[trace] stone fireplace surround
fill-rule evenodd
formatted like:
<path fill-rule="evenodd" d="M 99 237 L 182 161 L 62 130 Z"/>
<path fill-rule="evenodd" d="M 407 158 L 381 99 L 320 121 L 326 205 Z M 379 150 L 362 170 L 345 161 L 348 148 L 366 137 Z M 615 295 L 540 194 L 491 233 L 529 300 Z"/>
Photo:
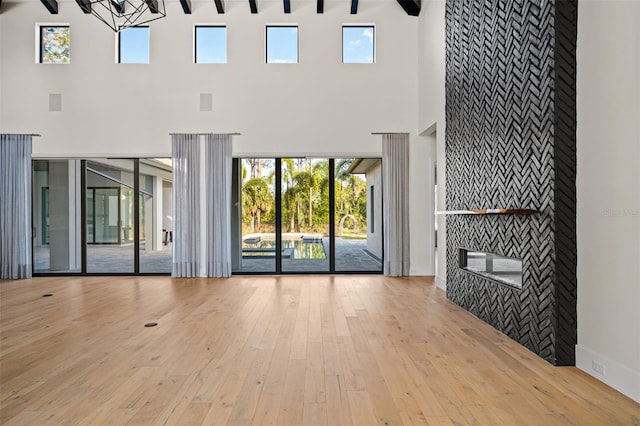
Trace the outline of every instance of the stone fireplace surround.
<path fill-rule="evenodd" d="M 460 210 L 479 208 L 530 208 L 536 211 L 530 215 L 447 215 L 447 298 L 509 336 L 554 365 L 574 365 L 576 337 L 575 153 L 576 139 L 576 61 L 577 1 L 490 0 L 485 2 L 448 0 L 446 4 L 446 210 Z M 460 247 L 522 259 L 522 288 L 506 285 L 460 268 L 459 253 Z"/>

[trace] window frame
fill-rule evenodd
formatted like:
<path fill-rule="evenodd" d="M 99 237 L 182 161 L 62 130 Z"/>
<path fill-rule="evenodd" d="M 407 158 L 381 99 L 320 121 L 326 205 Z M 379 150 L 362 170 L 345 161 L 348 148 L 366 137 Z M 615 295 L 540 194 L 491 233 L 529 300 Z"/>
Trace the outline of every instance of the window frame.
<path fill-rule="evenodd" d="M 194 24 L 193 39 L 193 64 L 228 64 L 228 28 L 226 24 Z M 224 62 L 198 62 L 198 45 L 197 41 L 198 37 L 198 28 L 224 28 L 225 32 L 224 57 Z"/>
<path fill-rule="evenodd" d="M 369 223 L 370 227 L 369 231 L 370 235 L 375 233 L 375 187 L 372 183 L 369 187 L 369 195 L 368 199 L 369 205 L 369 219 L 370 217 Z"/>
<path fill-rule="evenodd" d="M 377 38 L 376 33 L 376 25 L 372 23 L 360 23 L 356 24 L 342 24 L 341 28 L 342 34 L 341 33 L 342 45 L 342 64 L 348 64 L 371 65 L 376 63 L 377 59 L 376 38 Z M 372 58 L 371 62 L 345 62 L 345 28 L 371 28 L 373 32 L 372 45 Z"/>
<path fill-rule="evenodd" d="M 265 24 L 265 63 L 270 65 L 277 64 L 292 65 L 300 63 L 300 33 L 298 24 L 289 23 L 287 24 Z M 296 28 L 296 62 L 269 62 L 269 28 Z"/>
<path fill-rule="evenodd" d="M 151 36 L 150 27 L 147 25 L 139 25 L 141 26 L 129 27 L 121 30 L 116 33 L 116 64 L 126 64 L 141 65 L 150 64 L 151 46 L 150 47 L 151 40 Z M 147 62 L 122 62 L 121 52 L 122 48 L 121 36 L 123 31 L 128 31 L 133 30 L 140 29 L 143 28 L 147 29 Z"/>
<path fill-rule="evenodd" d="M 71 63 L 70 42 L 71 35 L 70 32 L 70 23 L 37 23 L 35 28 L 36 38 L 36 45 L 35 62 L 38 64 L 67 65 Z M 43 29 L 46 28 L 67 28 L 69 32 L 69 62 L 44 62 L 44 56 Z"/>

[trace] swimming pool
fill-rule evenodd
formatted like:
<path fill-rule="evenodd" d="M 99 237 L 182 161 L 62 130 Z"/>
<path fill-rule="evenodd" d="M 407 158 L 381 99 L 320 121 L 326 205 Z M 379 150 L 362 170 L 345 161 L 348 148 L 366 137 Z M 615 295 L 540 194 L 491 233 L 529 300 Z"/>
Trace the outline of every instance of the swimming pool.
<path fill-rule="evenodd" d="M 327 259 L 321 234 L 283 234 L 282 239 L 282 258 L 305 259 Z M 242 252 L 243 250 L 243 258 L 262 257 L 271 257 L 275 256 L 275 234 L 252 234 L 243 238 Z"/>

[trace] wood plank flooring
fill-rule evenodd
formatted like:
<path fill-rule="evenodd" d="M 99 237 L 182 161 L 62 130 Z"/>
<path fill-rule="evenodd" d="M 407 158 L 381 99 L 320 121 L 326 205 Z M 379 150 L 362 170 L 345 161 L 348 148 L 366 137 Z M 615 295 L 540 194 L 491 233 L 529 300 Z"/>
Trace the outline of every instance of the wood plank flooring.
<path fill-rule="evenodd" d="M 294 425 L 478 425 L 640 425 L 640 405 L 574 368 L 552 366 L 450 302 L 428 277 L 394 278 L 379 276 L 236 276 L 229 279 L 172 279 L 168 277 L 64 277 L 0 282 L 0 423 L 27 425 L 69 424 L 232 425 L 271 424 Z M 147 322 L 158 322 L 157 327 L 145 328 Z"/>

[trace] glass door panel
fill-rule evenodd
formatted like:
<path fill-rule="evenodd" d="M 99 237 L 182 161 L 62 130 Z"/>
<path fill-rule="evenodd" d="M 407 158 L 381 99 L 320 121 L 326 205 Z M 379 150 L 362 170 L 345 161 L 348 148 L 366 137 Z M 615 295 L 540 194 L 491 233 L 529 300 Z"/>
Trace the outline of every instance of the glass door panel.
<path fill-rule="evenodd" d="M 232 234 L 237 241 L 232 247 L 233 254 L 232 258 L 233 272 L 250 273 L 276 273 L 276 248 L 275 227 L 277 210 L 276 205 L 275 182 L 275 159 L 251 158 L 248 159 L 239 159 L 234 162 L 234 208 L 232 218 Z"/>
<path fill-rule="evenodd" d="M 282 272 L 326 272 L 330 271 L 329 204 L 329 159 L 283 158 L 281 166 L 281 202 Z"/>
<path fill-rule="evenodd" d="M 133 196 L 133 160 L 123 159 L 97 159 L 87 161 L 86 174 L 86 187 L 85 194 L 86 200 L 87 252 L 87 273 L 134 273 L 134 263 L 133 213 L 134 207 Z"/>
<path fill-rule="evenodd" d="M 335 159 L 335 272 L 370 272 L 382 270 L 382 176 L 380 159 Z"/>
<path fill-rule="evenodd" d="M 140 242 L 139 253 L 140 273 L 171 273 L 172 267 L 172 243 L 173 239 L 172 220 L 172 164 L 170 159 L 141 159 L 139 163 L 140 174 L 139 179 L 139 237 Z"/>
<path fill-rule="evenodd" d="M 80 206 L 81 202 L 80 181 L 80 160 L 33 160 L 32 194 L 33 248 L 34 273 L 81 273 L 81 227 Z"/>

